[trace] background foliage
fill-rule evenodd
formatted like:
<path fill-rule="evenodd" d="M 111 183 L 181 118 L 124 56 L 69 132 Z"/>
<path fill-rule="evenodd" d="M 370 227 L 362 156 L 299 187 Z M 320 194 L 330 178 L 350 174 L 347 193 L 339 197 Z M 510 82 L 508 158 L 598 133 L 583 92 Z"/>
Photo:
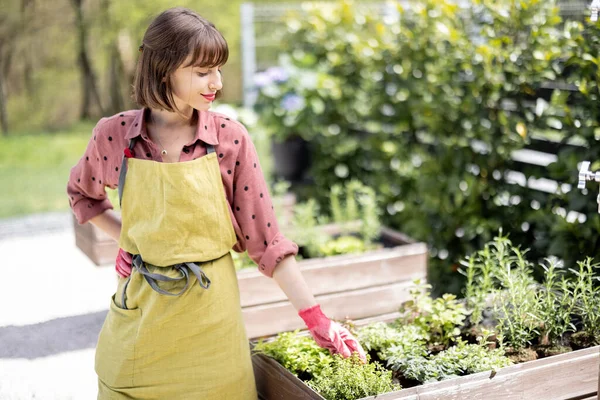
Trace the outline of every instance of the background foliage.
<path fill-rule="evenodd" d="M 518 166 L 511 154 L 531 143 L 533 137 L 550 136 L 565 142 L 583 136 L 585 148 L 559 152 L 559 160 L 536 175 L 575 185 L 578 161 L 598 159 L 593 144 L 599 134 L 597 112 L 598 44 L 597 28 L 578 22 L 563 23 L 553 1 L 526 2 L 474 0 L 469 7 L 461 8 L 452 2 L 426 0 L 405 9 L 398 6 L 398 18 L 381 19 L 347 0 L 327 7 L 306 5 L 304 15 L 290 18 L 284 41 L 288 46 L 280 64 L 292 78 L 262 85 L 257 110 L 270 115 L 274 131 L 279 131 L 279 140 L 296 133 L 309 141 L 314 160 L 311 170 L 315 185 L 311 193 L 326 207 L 325 189 L 354 177 L 375 188 L 385 214 L 383 222 L 429 244 L 432 257 L 430 275 L 437 292 L 458 292 L 462 282 L 457 263 L 461 256 L 483 246 L 502 226 L 514 242 L 532 249 L 531 254 L 535 259 L 553 254 L 572 263 L 594 253 L 598 238 L 598 214 L 593 199 L 559 184 L 557 192 L 551 195 L 514 185 L 508 177 Z M 572 90 L 554 90 L 550 100 L 539 97 L 550 82 Z M 292 96 L 307 107 L 289 107 L 284 98 Z M 580 211 L 584 216 L 566 218 L 568 211 Z"/>

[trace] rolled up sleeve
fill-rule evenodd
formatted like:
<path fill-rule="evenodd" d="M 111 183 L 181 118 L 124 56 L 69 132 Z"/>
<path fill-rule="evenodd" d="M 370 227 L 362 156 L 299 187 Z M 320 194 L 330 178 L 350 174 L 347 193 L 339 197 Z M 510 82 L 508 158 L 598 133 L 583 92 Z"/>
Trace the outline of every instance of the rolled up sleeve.
<path fill-rule="evenodd" d="M 225 172 L 224 179 L 232 179 L 232 212 L 235 218 L 234 225 L 239 241 L 233 249 L 239 252 L 247 250 L 250 257 L 258 266 L 260 272 L 271 278 L 277 265 L 287 256 L 298 254 L 298 245 L 284 236 L 279 229 L 268 188 L 260 165 L 255 147 L 243 125 L 233 121 L 226 121 L 224 132 L 219 136 L 224 145 L 231 144 L 238 147 L 237 151 L 229 154 L 236 154 L 235 159 L 223 160 L 221 166 Z"/>
<path fill-rule="evenodd" d="M 86 150 L 84 154 L 76 165 L 71 169 L 69 179 L 67 186 L 67 193 L 69 197 L 69 203 L 79 224 L 83 224 L 98 215 L 109 209 L 113 209 L 111 202 L 107 199 L 105 187 L 107 183 L 105 179 L 106 172 L 104 169 L 97 145 L 96 137 L 101 126 L 104 122 L 104 119 L 99 121 L 94 129 Z"/>

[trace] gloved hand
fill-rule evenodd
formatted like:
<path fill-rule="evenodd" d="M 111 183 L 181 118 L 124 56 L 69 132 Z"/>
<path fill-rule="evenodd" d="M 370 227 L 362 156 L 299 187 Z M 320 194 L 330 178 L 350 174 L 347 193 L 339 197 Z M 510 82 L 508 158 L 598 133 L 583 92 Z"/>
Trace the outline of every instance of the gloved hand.
<path fill-rule="evenodd" d="M 132 263 L 132 255 L 120 248 L 118 254 L 116 258 L 116 262 L 115 267 L 117 273 L 120 277 L 124 278 L 128 277 L 131 273 L 132 269 L 131 265 Z"/>
<path fill-rule="evenodd" d="M 312 336 L 319 346 L 328 350 L 333 354 L 337 353 L 346 358 L 351 356 L 353 352 L 357 352 L 360 358 L 366 363 L 367 361 L 365 352 L 360 344 L 348 330 L 337 323 L 330 320 L 321 310 L 320 305 L 316 305 L 299 311 L 298 314 L 304 321 Z"/>

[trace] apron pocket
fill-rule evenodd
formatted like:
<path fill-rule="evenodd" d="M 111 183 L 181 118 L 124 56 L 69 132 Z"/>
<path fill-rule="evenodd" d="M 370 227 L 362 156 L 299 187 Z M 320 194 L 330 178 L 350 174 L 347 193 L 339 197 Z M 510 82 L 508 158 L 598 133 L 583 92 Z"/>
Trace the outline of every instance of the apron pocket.
<path fill-rule="evenodd" d="M 135 360 L 135 344 L 141 317 L 141 309 L 139 308 L 126 310 L 118 307 L 115 301 L 115 294 L 111 299 L 109 311 L 99 335 L 95 356 L 95 370 L 100 380 L 110 387 L 116 388 L 133 387 L 133 372 Z"/>

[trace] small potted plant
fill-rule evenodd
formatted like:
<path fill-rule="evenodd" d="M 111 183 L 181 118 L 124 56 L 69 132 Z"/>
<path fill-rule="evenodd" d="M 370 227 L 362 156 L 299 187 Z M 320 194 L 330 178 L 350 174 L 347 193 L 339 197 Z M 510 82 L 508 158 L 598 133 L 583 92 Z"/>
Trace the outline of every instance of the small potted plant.
<path fill-rule="evenodd" d="M 263 125 L 268 128 L 272 139 L 271 144 L 274 160 L 275 173 L 281 178 L 292 182 L 301 180 L 310 165 L 310 154 L 309 143 L 316 122 L 311 111 L 314 103 L 308 98 L 315 88 L 317 83 L 317 74 L 312 71 L 299 69 L 286 62 L 282 61 L 282 66 L 271 67 L 255 76 L 255 85 L 257 89 L 257 95 L 255 109 Z"/>

